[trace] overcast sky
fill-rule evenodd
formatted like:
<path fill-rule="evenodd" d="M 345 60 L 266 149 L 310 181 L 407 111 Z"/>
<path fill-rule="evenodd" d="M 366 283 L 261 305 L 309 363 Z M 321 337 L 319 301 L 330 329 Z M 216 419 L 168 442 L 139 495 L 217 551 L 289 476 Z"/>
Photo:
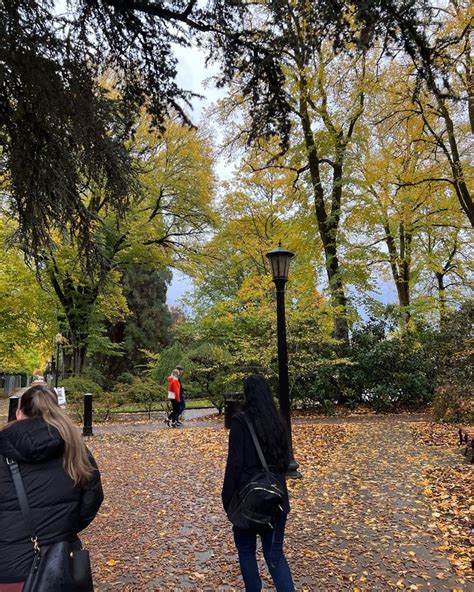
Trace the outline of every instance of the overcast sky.
<path fill-rule="evenodd" d="M 224 90 L 216 88 L 209 79 L 217 72 L 217 67 L 206 68 L 204 54 L 199 48 L 184 48 L 180 46 L 175 46 L 175 53 L 179 60 L 178 67 L 177 83 L 179 87 L 192 91 L 205 97 L 203 100 L 197 98 L 193 102 L 193 110 L 190 116 L 194 124 L 198 125 L 205 109 L 225 94 Z M 181 297 L 188 291 L 192 291 L 193 285 L 189 277 L 173 269 L 173 278 L 167 294 L 167 303 L 173 305 L 178 304 Z M 229 171 L 224 162 L 217 162 L 216 173 L 220 178 L 228 177 Z"/>

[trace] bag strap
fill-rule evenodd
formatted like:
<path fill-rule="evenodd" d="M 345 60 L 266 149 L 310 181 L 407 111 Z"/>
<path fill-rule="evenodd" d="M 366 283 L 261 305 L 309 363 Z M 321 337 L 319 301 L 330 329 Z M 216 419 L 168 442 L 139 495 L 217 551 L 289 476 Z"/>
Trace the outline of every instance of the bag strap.
<path fill-rule="evenodd" d="M 36 532 L 30 509 L 19 466 L 17 462 L 9 458 L 5 458 L 7 464 L 12 475 L 13 481 L 15 487 L 23 518 L 26 528 L 30 535 L 30 538 L 33 544 L 35 552 L 39 552 L 38 538 Z"/>
<path fill-rule="evenodd" d="M 248 427 L 254 444 L 258 454 L 260 460 L 264 469 L 268 471 L 268 466 L 262 450 L 257 437 L 254 427 L 252 423 L 244 412 L 244 417 Z"/>

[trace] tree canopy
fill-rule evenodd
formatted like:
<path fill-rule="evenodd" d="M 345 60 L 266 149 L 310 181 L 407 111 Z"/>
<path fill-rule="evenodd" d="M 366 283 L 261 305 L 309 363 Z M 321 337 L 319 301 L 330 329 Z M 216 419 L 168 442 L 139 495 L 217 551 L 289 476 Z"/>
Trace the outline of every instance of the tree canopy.
<path fill-rule="evenodd" d="M 183 356 L 190 368 L 190 382 L 218 401 L 224 389 L 233 389 L 245 372 L 258 370 L 275 380 L 274 303 L 266 253 L 281 241 L 296 254 L 287 290 L 291 388 L 295 403 L 317 402 L 330 410 L 336 402 L 370 401 L 377 407 L 425 402 L 434 395 L 436 358 L 430 345 L 447 332 L 469 290 L 469 233 L 473 220 L 471 138 L 473 123 L 471 17 L 468 1 L 388 0 L 338 2 L 334 0 L 223 1 L 71 0 L 65 5 L 53 0 L 5 0 L 0 9 L 2 76 L 0 80 L 2 218 L 6 225 L 2 306 L 15 268 L 21 281 L 38 277 L 54 312 L 44 311 L 43 291 L 18 304 L 30 321 L 11 313 L 12 326 L 3 329 L 8 344 L 28 328 L 44 351 L 58 327 L 67 337 L 64 353 L 68 368 L 76 374 L 105 368 L 108 374 L 120 374 L 131 360 L 134 373 L 157 361 L 161 377 L 169 362 Z M 198 48 L 217 68 L 216 80 L 226 96 L 210 108 L 203 122 L 192 121 L 192 94 L 176 81 L 180 48 Z M 184 313 L 169 314 L 164 303 L 171 266 L 193 277 L 195 290 Z M 224 152 L 234 166 L 224 182 L 216 173 L 216 162 Z M 397 302 L 386 307 L 373 296 L 382 287 L 391 286 Z M 146 378 L 142 393 L 149 403 L 150 384 Z M 23 264 L 35 260 L 36 276 Z"/>
<path fill-rule="evenodd" d="M 177 85 L 175 47 L 197 43 L 207 48 L 209 57 L 220 65 L 220 85 L 238 81 L 243 97 L 251 104 L 250 142 L 276 133 L 286 147 L 290 131 L 292 104 L 289 88 L 284 84 L 288 55 L 306 67 L 325 41 L 329 41 L 336 52 L 363 52 L 375 45 L 387 56 L 395 56 L 402 52 L 412 61 L 416 76 L 415 96 L 424 89 L 434 98 L 438 115 L 447 127 L 446 140 L 433 129 L 449 162 L 457 195 L 466 216 L 473 222 L 472 198 L 466 185 L 466 175 L 455 136 L 452 132 L 452 102 L 466 105 L 473 126 L 472 72 L 469 61 L 471 21 L 460 2 L 449 2 L 447 10 L 428 0 L 388 0 L 340 2 L 336 0 L 256 3 L 243 1 L 210 0 L 205 3 L 189 0 L 156 3 L 148 0 L 73 0 L 64 7 L 48 0 L 5 0 L 0 10 L 2 74 L 0 89 L 0 121 L 3 168 L 2 190 L 12 196 L 11 213 L 19 221 L 19 231 L 30 254 L 37 255 L 40 247 L 50 243 L 50 230 L 73 224 L 79 229 L 79 246 L 90 248 L 90 213 L 83 205 L 82 194 L 95 183 L 101 184 L 119 209 L 133 196 L 136 178 L 123 142 L 133 133 L 133 122 L 138 109 L 145 105 L 153 117 L 153 124 L 160 127 L 168 114 L 177 113 L 187 122 L 190 93 Z M 118 93 L 107 92 L 99 83 L 99 77 L 113 70 Z M 456 14 L 459 26 L 449 29 L 444 26 L 446 10 Z M 110 129 L 110 111 L 117 113 Z"/>

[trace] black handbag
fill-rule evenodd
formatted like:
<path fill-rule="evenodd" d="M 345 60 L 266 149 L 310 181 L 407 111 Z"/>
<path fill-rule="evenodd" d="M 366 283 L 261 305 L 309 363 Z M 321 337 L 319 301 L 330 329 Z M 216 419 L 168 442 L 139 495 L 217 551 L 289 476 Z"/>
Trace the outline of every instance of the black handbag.
<path fill-rule="evenodd" d="M 257 473 L 238 491 L 233 496 L 228 507 L 227 516 L 234 526 L 244 529 L 257 528 L 264 526 L 271 526 L 277 517 L 283 512 L 284 493 L 279 476 L 271 470 L 266 461 L 253 426 L 248 417 L 244 414 L 245 419 L 262 466 L 262 470 Z"/>
<path fill-rule="evenodd" d="M 24 521 L 32 542 L 34 551 L 34 558 L 27 578 L 23 588 L 23 592 L 93 592 L 93 585 L 89 551 L 79 548 L 81 543 L 64 541 L 54 543 L 44 549 L 40 546 L 36 532 L 18 464 L 7 457 L 6 461 L 11 472 Z"/>

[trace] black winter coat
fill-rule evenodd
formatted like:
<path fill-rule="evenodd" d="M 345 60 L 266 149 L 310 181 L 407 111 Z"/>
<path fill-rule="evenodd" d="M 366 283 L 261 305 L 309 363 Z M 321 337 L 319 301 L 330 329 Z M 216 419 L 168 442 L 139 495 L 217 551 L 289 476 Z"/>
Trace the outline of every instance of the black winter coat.
<path fill-rule="evenodd" d="M 243 487 L 255 474 L 262 470 L 262 465 L 260 461 L 248 427 L 244 417 L 242 413 L 238 413 L 232 418 L 229 439 L 228 455 L 222 492 L 221 494 L 224 508 L 226 513 L 233 495 Z M 285 496 L 282 506 L 285 513 L 289 512 L 290 508 L 285 476 L 283 473 L 279 475 L 280 484 L 284 492 Z"/>
<path fill-rule="evenodd" d="M 94 518 L 103 500 L 103 493 L 98 469 L 96 469 L 89 483 L 81 488 L 75 486 L 73 480 L 68 476 L 63 467 L 63 455 L 64 443 L 58 431 L 39 418 L 32 418 L 15 422 L 0 432 L 0 583 L 11 583 L 25 580 L 33 559 L 33 547 L 22 516 L 11 474 L 4 457 L 18 461 L 40 545 L 47 545 L 60 541 L 77 541 L 77 533 L 86 527 Z"/>

